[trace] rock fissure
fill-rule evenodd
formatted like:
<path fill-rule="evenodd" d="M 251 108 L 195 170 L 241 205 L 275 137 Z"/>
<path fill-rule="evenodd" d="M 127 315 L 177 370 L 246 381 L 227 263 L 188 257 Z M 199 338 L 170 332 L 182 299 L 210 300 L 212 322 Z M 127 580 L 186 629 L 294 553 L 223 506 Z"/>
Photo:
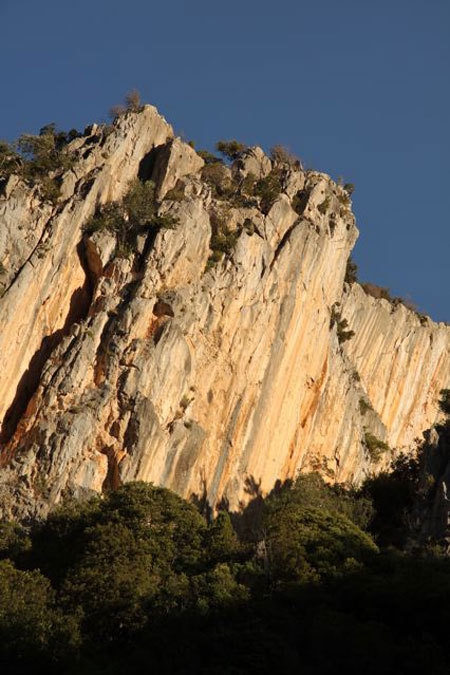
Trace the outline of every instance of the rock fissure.
<path fill-rule="evenodd" d="M 202 176 L 203 159 L 180 140 L 151 106 L 127 115 L 117 121 L 107 138 L 100 132 L 79 140 L 80 154 L 74 170 L 63 177 L 61 207 L 49 214 L 44 206 L 26 207 L 28 198 L 13 190 L 14 204 L 21 203 L 20 225 L 14 229 L 8 205 L 0 213 L 8 225 L 8 250 L 18 252 L 12 263 L 20 270 L 0 301 L 0 412 L 4 466 L 0 483 L 0 509 L 15 516 L 42 515 L 65 494 L 81 496 L 116 487 L 129 480 L 146 480 L 174 489 L 184 496 L 199 495 L 213 506 L 223 502 L 236 509 L 254 487 L 262 495 L 278 482 L 293 478 L 299 470 L 319 469 L 328 480 L 358 482 L 368 473 L 387 467 L 387 456 L 375 464 L 365 446 L 366 433 L 398 450 L 408 450 L 416 437 L 439 417 L 438 393 L 450 383 L 450 327 L 420 320 L 410 311 L 367 296 L 357 285 L 344 284 L 347 260 L 358 235 L 349 198 L 327 175 L 292 168 L 284 174 L 282 191 L 264 215 L 255 203 L 240 205 L 225 193 L 217 201 Z M 174 230 L 153 229 L 136 241 L 132 260 L 117 257 L 115 237 L 110 234 L 83 235 L 83 227 L 98 205 L 121 200 L 134 177 L 155 182 L 160 215 L 175 215 L 179 222 Z M 231 172 L 267 177 L 274 167 L 261 149 L 252 148 Z M 339 304 L 340 316 L 355 335 L 340 345 L 330 322 L 330 308 Z M 211 209 L 220 207 L 216 240 L 222 250 L 210 264 Z M 30 212 L 37 223 L 39 236 L 31 235 Z"/>
<path fill-rule="evenodd" d="M 80 264 L 85 272 L 85 283 L 73 292 L 63 326 L 52 334 L 44 336 L 38 350 L 33 355 L 27 367 L 23 372 L 16 389 L 15 395 L 11 404 L 4 415 L 0 436 L 0 445 L 7 445 L 14 435 L 20 420 L 39 385 L 43 370 L 47 362 L 56 348 L 61 342 L 63 338 L 69 334 L 73 325 L 85 319 L 89 311 L 92 297 L 92 285 L 86 270 L 81 244 L 79 251 Z"/>

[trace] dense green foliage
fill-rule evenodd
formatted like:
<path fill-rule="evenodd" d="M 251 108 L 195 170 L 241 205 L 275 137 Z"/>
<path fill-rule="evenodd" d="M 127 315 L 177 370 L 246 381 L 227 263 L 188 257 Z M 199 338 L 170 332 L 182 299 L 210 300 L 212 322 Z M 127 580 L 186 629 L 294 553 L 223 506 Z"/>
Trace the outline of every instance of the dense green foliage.
<path fill-rule="evenodd" d="M 260 205 L 261 211 L 265 214 L 267 214 L 281 193 L 282 189 L 281 172 L 277 169 L 273 169 L 266 177 L 259 180 L 255 185 L 254 192 L 260 199 Z"/>
<path fill-rule="evenodd" d="M 278 485 L 264 500 L 256 483 L 249 481 L 250 503 L 239 513 L 221 512 L 208 522 L 194 506 L 169 491 L 139 482 L 82 503 L 68 502 L 28 530 L 16 524 L 4 523 L 0 529 L 0 663 L 11 673 L 142 673 L 336 673 L 399 673 L 446 672 L 450 662 L 446 626 L 449 618 L 450 568 L 448 561 L 435 553 L 411 556 L 399 551 L 381 552 L 367 528 L 391 546 L 396 534 L 383 529 L 395 514 L 397 531 L 401 530 L 401 516 L 411 505 L 418 486 L 417 465 L 403 458 L 394 469 L 392 489 L 388 488 L 388 475 L 372 479 L 359 491 L 325 484 L 318 474 L 300 476 L 296 481 Z"/>
<path fill-rule="evenodd" d="M 105 230 L 115 235 L 118 243 L 116 254 L 123 253 L 127 255 L 136 248 L 136 238 L 138 234 L 147 232 L 151 229 L 157 230 L 162 228 L 173 229 L 177 223 L 177 219 L 169 214 L 158 215 L 159 206 L 155 194 L 155 184 L 151 181 L 142 182 L 137 178 L 130 183 L 128 191 L 121 201 L 108 203 L 100 206 L 90 220 L 86 223 L 84 230 L 88 235 L 96 231 Z"/>
<path fill-rule="evenodd" d="M 21 135 L 15 144 L 9 144 L 0 140 L 0 181 L 6 179 L 10 174 L 15 173 L 19 175 L 30 184 L 38 186 L 44 199 L 55 203 L 59 196 L 59 184 L 58 180 L 62 173 L 73 167 L 74 159 L 68 149 L 68 144 L 80 134 L 74 129 L 68 132 L 56 130 L 56 124 L 52 123 L 41 128 L 39 135 L 25 134 Z"/>

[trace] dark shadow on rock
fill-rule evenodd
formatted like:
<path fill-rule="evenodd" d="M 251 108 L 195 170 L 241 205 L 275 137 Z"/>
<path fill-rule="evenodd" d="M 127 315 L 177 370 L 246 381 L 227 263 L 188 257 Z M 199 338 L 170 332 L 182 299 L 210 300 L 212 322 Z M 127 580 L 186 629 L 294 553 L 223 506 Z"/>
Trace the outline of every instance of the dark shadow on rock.
<path fill-rule="evenodd" d="M 250 497 L 249 501 L 241 501 L 237 510 L 231 510 L 229 499 L 223 495 L 214 508 L 209 501 L 206 480 L 202 482 L 203 489 L 201 495 L 192 494 L 189 499 L 199 510 L 201 514 L 205 516 L 210 523 L 213 519 L 215 512 L 227 512 L 234 528 L 239 537 L 243 540 L 255 542 L 261 538 L 264 505 L 267 498 L 275 494 L 290 490 L 294 481 L 290 479 L 283 481 L 277 478 L 272 489 L 265 497 L 261 490 L 261 481 L 257 481 L 254 476 L 250 475 L 245 478 L 244 492 Z"/>
<path fill-rule="evenodd" d="M 139 164 L 138 175 L 139 180 L 144 181 L 152 180 L 157 183 L 160 173 L 157 168 L 158 162 L 162 154 L 165 154 L 165 150 L 169 147 L 170 143 L 168 144 L 162 144 L 151 149 L 142 159 Z"/>
<path fill-rule="evenodd" d="M 86 265 L 83 246 L 81 241 L 77 248 L 78 257 L 85 273 L 85 280 L 82 287 L 75 290 L 71 297 L 68 311 L 63 326 L 50 335 L 43 337 L 39 347 L 32 357 L 17 386 L 14 398 L 5 415 L 0 436 L 0 445 L 6 445 L 14 435 L 18 424 L 39 384 L 44 366 L 53 351 L 65 336 L 69 334 L 72 325 L 82 320 L 87 316 L 91 302 L 93 289 L 93 283 Z"/>

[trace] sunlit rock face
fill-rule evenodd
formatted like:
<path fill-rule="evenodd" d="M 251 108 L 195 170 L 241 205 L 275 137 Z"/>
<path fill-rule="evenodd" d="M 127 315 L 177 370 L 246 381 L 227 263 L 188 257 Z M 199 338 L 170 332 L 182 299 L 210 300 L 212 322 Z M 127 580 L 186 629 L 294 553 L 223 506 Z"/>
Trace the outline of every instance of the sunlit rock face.
<path fill-rule="evenodd" d="M 147 106 L 139 113 L 128 113 L 118 119 L 110 133 L 96 126 L 71 143 L 76 166 L 64 176 L 58 205 L 48 204 L 16 177 L 10 178 L 0 197 L 0 260 L 4 267 L 0 305 L 0 408 L 2 455 L 0 506 L 8 517 L 42 516 L 66 494 L 81 497 L 133 480 L 146 480 L 172 488 L 183 496 L 205 496 L 213 506 L 223 500 L 236 509 L 251 489 L 270 490 L 277 481 L 294 477 L 299 471 L 318 470 L 330 480 L 355 481 L 389 464 L 389 452 L 373 452 L 368 436 L 404 450 L 437 419 L 439 391 L 449 385 L 449 328 L 366 295 L 359 286 L 344 283 L 347 259 L 358 235 L 348 194 L 326 175 L 286 164 L 275 164 L 258 148 L 252 148 L 222 175 L 228 189 L 216 190 L 195 150 L 173 136 L 172 129 L 153 107 Z M 175 229 L 149 229 L 140 232 L 133 251 L 119 252 L 114 233 L 103 231 L 87 236 L 82 229 L 99 204 L 120 200 L 135 177 L 155 180 L 160 215 L 178 219 Z M 276 174 L 279 188 L 268 202 L 253 179 L 268 180 Z M 219 243 L 224 255 L 218 250 L 217 223 L 226 235 Z M 344 341 L 344 331 L 355 333 Z"/>

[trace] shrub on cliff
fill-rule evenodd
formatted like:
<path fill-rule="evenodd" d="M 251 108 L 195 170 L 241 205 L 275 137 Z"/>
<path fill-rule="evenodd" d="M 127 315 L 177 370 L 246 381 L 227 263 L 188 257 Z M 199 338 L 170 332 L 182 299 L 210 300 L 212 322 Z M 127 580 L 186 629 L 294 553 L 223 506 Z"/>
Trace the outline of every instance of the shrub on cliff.
<path fill-rule="evenodd" d="M 347 192 L 347 194 L 351 196 L 353 193 L 355 189 L 355 187 L 353 183 L 346 183 L 343 185 L 343 189 Z"/>
<path fill-rule="evenodd" d="M 124 100 L 124 104 L 117 104 L 112 106 L 109 111 L 109 116 L 114 120 L 115 120 L 123 115 L 128 112 L 140 112 L 143 108 L 139 92 L 135 88 L 125 95 Z"/>
<path fill-rule="evenodd" d="M 135 88 L 126 94 L 125 99 L 125 103 L 127 110 L 138 112 L 142 107 L 140 94 Z"/>
<path fill-rule="evenodd" d="M 364 435 L 364 444 L 368 452 L 372 462 L 376 463 L 379 462 L 383 454 L 390 451 L 389 446 L 383 441 L 378 438 L 370 432 L 366 431 Z"/>
<path fill-rule="evenodd" d="M 120 232 L 124 225 L 124 214 L 119 204 L 115 202 L 110 202 L 112 203 L 102 205 L 85 225 L 84 230 L 86 233 L 91 234 L 97 231 L 101 231 L 105 230 L 112 233 Z"/>
<path fill-rule="evenodd" d="M 338 307 L 339 303 L 335 303 L 331 308 L 330 323 L 330 331 L 336 324 L 336 331 L 338 340 L 340 344 L 354 337 L 355 333 L 353 330 L 347 330 L 348 326 L 348 320 L 341 318 L 341 313 Z"/>
<path fill-rule="evenodd" d="M 265 177 L 256 182 L 254 189 L 254 193 L 260 200 L 260 207 L 263 213 L 267 214 L 281 193 L 282 189 L 281 176 L 278 170 L 274 169 Z"/>
<path fill-rule="evenodd" d="M 238 159 L 248 147 L 248 146 L 234 139 L 227 141 L 221 140 L 216 143 L 216 149 L 227 158 L 232 161 Z"/>
<path fill-rule="evenodd" d="M 230 196 L 234 190 L 233 187 L 229 171 L 221 162 L 213 162 L 205 165 L 202 169 L 201 174 L 202 178 L 211 188 L 213 196 L 217 198 L 225 198 Z"/>
<path fill-rule="evenodd" d="M 207 150 L 203 150 L 201 149 L 197 151 L 197 154 L 202 158 L 206 165 L 211 164 L 224 164 L 223 160 Z"/>
<path fill-rule="evenodd" d="M 6 178 L 12 173 L 17 173 L 26 181 L 32 185 L 38 186 L 44 199 L 56 203 L 59 196 L 58 177 L 73 166 L 74 159 L 67 147 L 70 142 L 80 134 L 74 129 L 68 132 L 58 131 L 54 123 L 41 127 L 39 135 L 23 134 L 13 145 L 5 142 L 0 142 L 0 179 Z"/>
<path fill-rule="evenodd" d="M 155 184 L 151 181 L 141 182 L 138 178 L 130 183 L 128 191 L 124 197 L 121 205 L 125 214 L 129 229 L 134 232 L 141 230 L 145 230 L 150 227 L 168 229 L 173 229 L 178 222 L 176 218 L 168 214 L 158 215 L 158 209 L 159 205 L 156 199 L 155 192 Z"/>
<path fill-rule="evenodd" d="M 365 293 L 377 299 L 384 299 L 390 302 L 394 301 L 390 293 L 389 288 L 379 286 L 369 282 L 360 284 L 365 292 Z"/>
<path fill-rule="evenodd" d="M 5 141 L 0 141 L 0 179 L 4 179 L 15 172 L 19 172 L 22 165 L 22 161 L 20 156 L 11 145 Z"/>
<path fill-rule="evenodd" d="M 270 156 L 272 160 L 275 164 L 284 165 L 294 169 L 301 169 L 302 165 L 300 159 L 294 154 L 282 145 L 276 145 L 271 148 L 270 152 Z"/>
<path fill-rule="evenodd" d="M 179 220 L 169 214 L 158 215 L 158 203 L 155 196 L 155 184 L 151 181 L 142 182 L 137 178 L 130 183 L 128 191 L 120 202 L 113 202 L 100 206 L 92 217 L 88 220 L 83 229 L 88 234 L 101 230 L 105 230 L 116 235 L 118 244 L 121 249 L 132 251 L 134 247 L 137 234 L 146 231 L 150 228 L 161 229 L 173 229 Z"/>
<path fill-rule="evenodd" d="M 350 285 L 358 281 L 358 266 L 350 255 L 347 262 L 344 281 Z"/>
<path fill-rule="evenodd" d="M 155 184 L 151 181 L 142 182 L 137 179 L 131 182 L 128 191 L 122 201 L 122 207 L 129 223 L 130 227 L 134 228 L 147 227 L 152 224 L 156 214 L 157 206 L 155 195 Z"/>
<path fill-rule="evenodd" d="M 240 234 L 241 229 L 230 229 L 228 225 L 228 213 L 226 209 L 222 210 L 214 209 L 210 212 L 211 236 L 209 245 L 212 253 L 208 260 L 207 267 L 211 267 L 222 259 L 224 255 L 229 255 L 235 247 Z"/>
<path fill-rule="evenodd" d="M 67 151 L 66 146 L 69 139 L 67 135 L 63 132 L 58 132 L 54 124 L 49 124 L 42 128 L 38 136 L 29 134 L 24 134 L 18 138 L 17 146 L 21 154 L 25 161 L 23 169 L 24 175 L 28 178 L 38 178 L 51 172 L 70 169 L 73 164 L 73 159 Z"/>

